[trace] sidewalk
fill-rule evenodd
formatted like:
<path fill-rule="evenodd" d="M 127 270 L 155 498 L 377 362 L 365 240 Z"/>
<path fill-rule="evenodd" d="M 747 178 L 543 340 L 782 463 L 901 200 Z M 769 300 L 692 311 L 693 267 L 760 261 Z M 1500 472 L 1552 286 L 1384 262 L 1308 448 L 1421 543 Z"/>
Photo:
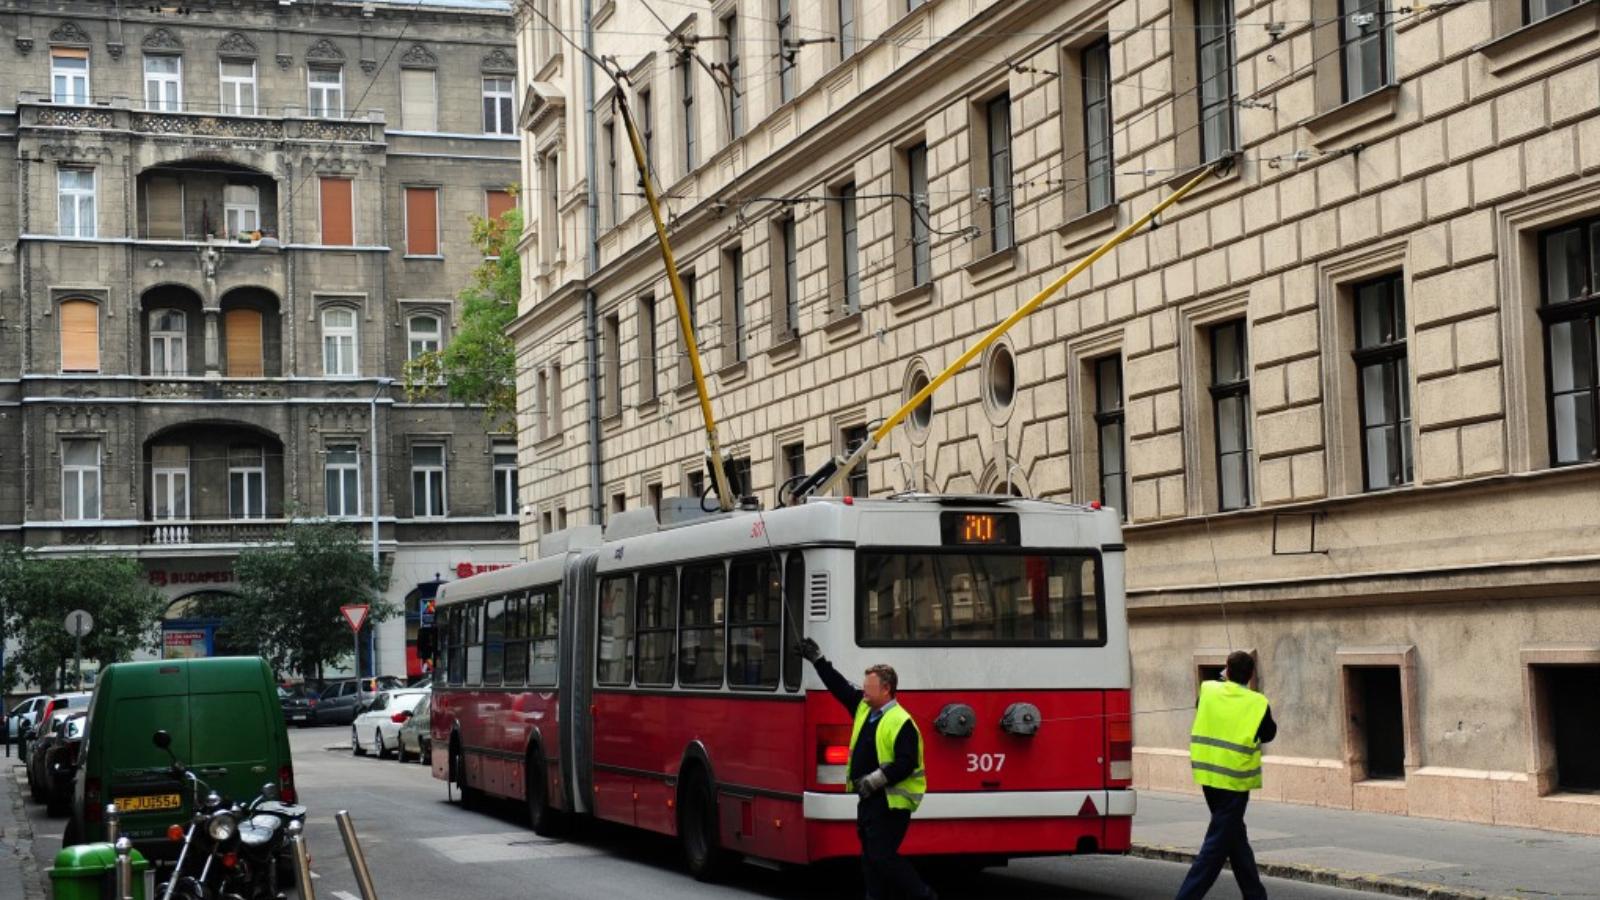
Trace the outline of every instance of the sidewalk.
<path fill-rule="evenodd" d="M 1600 897 L 1600 839 L 1558 833 L 1252 800 L 1246 819 L 1261 874 L 1407 897 L 1454 898 Z M 1140 791 L 1133 832 L 1134 855 L 1188 862 L 1203 838 L 1209 814 L 1201 796 Z"/>
<path fill-rule="evenodd" d="M 44 900 L 46 894 L 39 866 L 33 854 L 33 831 L 23 807 L 22 793 L 17 780 L 23 770 L 12 768 L 18 761 L 13 757 L 0 756 L 0 803 L 0 900 Z"/>

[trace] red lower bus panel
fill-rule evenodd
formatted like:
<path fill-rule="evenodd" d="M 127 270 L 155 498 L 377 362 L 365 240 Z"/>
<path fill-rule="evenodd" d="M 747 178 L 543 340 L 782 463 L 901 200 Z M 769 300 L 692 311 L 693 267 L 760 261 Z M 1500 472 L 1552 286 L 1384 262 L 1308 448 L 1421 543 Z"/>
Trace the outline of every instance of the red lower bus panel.
<path fill-rule="evenodd" d="M 910 856 L 974 854 L 1004 856 L 1076 854 L 1085 838 L 1093 840 L 1096 852 L 1127 852 L 1131 830 L 1131 817 L 1037 818 L 965 820 L 919 820 L 914 816 L 901 849 L 902 854 Z M 859 856 L 860 848 L 854 821 L 808 821 L 807 826 L 810 860 Z"/>

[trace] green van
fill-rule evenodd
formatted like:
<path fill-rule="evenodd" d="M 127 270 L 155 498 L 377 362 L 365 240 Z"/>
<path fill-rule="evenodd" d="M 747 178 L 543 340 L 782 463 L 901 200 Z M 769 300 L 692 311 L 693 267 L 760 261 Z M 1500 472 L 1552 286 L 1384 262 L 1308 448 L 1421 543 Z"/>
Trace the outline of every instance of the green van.
<path fill-rule="evenodd" d="M 89 711 L 89 727 L 81 751 L 65 844 L 105 840 L 104 809 L 109 802 L 118 805 L 121 830 L 147 858 L 175 858 L 179 845 L 168 838 L 168 826 L 188 823 L 193 808 L 193 787 L 172 774 L 170 756 L 152 742 L 155 731 L 166 730 L 171 736 L 171 753 L 228 802 L 250 802 L 267 782 L 277 782 L 284 802 L 297 802 L 290 748 L 273 677 L 267 663 L 258 657 L 224 657 L 112 664 L 101 673 Z"/>

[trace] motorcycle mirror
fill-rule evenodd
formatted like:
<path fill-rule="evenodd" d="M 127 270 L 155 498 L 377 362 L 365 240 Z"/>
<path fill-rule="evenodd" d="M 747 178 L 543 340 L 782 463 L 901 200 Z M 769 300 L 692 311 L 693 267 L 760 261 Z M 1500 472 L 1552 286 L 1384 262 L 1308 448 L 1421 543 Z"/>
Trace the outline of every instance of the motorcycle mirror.
<path fill-rule="evenodd" d="M 274 782 L 266 782 L 261 789 L 261 794 L 263 798 L 270 801 L 274 801 L 278 800 L 280 795 L 279 786 Z"/>
<path fill-rule="evenodd" d="M 152 738 L 154 745 L 158 748 L 164 750 L 170 749 L 171 743 L 171 735 L 165 730 L 159 730 L 154 733 Z"/>

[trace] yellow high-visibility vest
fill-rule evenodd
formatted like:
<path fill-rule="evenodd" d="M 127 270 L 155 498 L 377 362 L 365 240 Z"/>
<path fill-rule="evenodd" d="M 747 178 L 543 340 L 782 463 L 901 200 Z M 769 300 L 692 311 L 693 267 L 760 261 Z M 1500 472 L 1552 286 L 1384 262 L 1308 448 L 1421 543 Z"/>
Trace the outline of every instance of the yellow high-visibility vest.
<path fill-rule="evenodd" d="M 886 788 L 888 807 L 914 812 L 920 804 L 926 791 L 926 781 L 924 761 L 924 747 L 920 732 L 910 714 L 897 703 L 883 711 L 875 733 L 877 757 L 881 768 L 894 760 L 894 746 L 900 730 L 908 724 L 918 734 L 918 754 L 916 768 L 907 778 Z M 850 759 L 854 759 L 854 750 L 860 733 L 871 711 L 871 707 L 863 700 L 859 703 L 855 714 L 849 747 Z M 847 781 L 847 790 L 855 791 L 854 781 Z"/>
<path fill-rule="evenodd" d="M 1268 700 L 1264 695 L 1231 681 L 1206 681 L 1201 684 L 1200 695 L 1190 739 L 1191 766 L 1194 779 L 1200 785 L 1238 791 L 1257 789 L 1262 786 L 1261 753 L 1256 734 L 1268 708 Z"/>

